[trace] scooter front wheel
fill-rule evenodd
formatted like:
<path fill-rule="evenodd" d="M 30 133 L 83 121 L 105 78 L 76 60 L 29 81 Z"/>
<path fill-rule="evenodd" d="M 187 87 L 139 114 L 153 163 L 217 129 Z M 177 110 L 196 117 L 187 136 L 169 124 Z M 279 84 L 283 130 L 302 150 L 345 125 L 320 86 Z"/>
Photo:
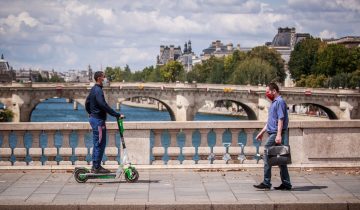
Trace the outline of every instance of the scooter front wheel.
<path fill-rule="evenodd" d="M 77 182 L 80 183 L 85 183 L 88 179 L 86 175 L 85 175 L 88 171 L 86 169 L 80 168 L 82 169 L 77 169 L 74 173 L 74 177 Z"/>
<path fill-rule="evenodd" d="M 125 175 L 124 173 L 126 181 L 132 183 L 137 182 L 138 178 L 139 178 L 139 174 L 137 170 L 134 168 L 129 168 L 125 171 Z"/>

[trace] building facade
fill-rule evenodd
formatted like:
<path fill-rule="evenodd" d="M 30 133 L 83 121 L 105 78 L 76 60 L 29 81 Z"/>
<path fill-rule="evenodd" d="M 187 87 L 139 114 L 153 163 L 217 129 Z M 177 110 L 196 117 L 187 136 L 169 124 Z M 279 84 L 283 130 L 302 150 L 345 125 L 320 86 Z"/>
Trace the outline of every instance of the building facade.
<path fill-rule="evenodd" d="M 240 50 L 240 45 L 239 43 L 235 49 L 232 43 L 227 43 L 229 44 L 225 45 L 219 40 L 215 40 L 217 41 L 212 42 L 210 46 L 202 51 L 203 53 L 201 56 L 201 60 L 206 60 L 210 58 L 211 56 L 220 57 L 226 56 L 231 54 L 236 50 Z"/>
<path fill-rule="evenodd" d="M 13 78 L 13 70 L 11 66 L 9 64 L 4 58 L 3 54 L 1 55 L 0 64 L 0 83 L 7 83 L 12 82 Z"/>

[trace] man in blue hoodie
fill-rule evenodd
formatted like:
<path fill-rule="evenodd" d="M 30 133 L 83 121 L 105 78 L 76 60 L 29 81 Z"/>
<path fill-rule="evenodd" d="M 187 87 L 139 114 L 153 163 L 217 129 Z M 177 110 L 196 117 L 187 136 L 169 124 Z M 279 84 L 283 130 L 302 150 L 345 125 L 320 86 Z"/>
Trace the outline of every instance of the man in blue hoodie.
<path fill-rule="evenodd" d="M 107 117 L 107 113 L 117 118 L 124 117 L 122 114 L 116 112 L 109 106 L 105 100 L 104 94 L 102 89 L 104 84 L 108 81 L 102 71 L 98 71 L 94 73 L 94 77 L 96 84 L 92 88 L 86 100 L 85 107 L 89 115 L 89 121 L 92 128 L 93 134 L 93 144 L 94 144 L 92 157 L 93 161 L 93 165 L 91 171 L 93 173 L 109 173 L 110 171 L 106 169 L 101 166 L 101 161 L 105 150 L 106 142 L 106 126 L 105 122 Z"/>

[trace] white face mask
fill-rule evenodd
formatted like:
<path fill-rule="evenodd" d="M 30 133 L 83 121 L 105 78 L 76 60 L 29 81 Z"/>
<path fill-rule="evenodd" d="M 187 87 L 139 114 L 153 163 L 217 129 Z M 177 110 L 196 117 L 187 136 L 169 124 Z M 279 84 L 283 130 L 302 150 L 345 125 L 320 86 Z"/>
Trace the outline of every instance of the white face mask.
<path fill-rule="evenodd" d="M 103 79 L 102 84 L 103 86 L 107 86 L 108 82 L 107 78 L 104 78 L 104 81 Z"/>

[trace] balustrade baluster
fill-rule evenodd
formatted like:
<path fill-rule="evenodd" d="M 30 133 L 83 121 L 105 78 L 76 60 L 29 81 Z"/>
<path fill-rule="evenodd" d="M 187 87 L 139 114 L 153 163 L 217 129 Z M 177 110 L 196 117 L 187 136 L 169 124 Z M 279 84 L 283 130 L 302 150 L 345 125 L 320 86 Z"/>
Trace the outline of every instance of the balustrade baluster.
<path fill-rule="evenodd" d="M 92 161 L 92 154 L 91 150 L 93 146 L 93 135 L 92 131 L 90 131 L 85 134 L 85 140 L 84 138 L 86 149 L 87 147 L 87 153 L 85 159 L 86 160 L 88 165 L 90 165 Z"/>
<path fill-rule="evenodd" d="M 183 164 L 184 159 L 185 161 L 185 156 L 183 154 L 183 149 L 185 145 L 186 137 L 184 132 L 182 131 L 180 132 L 176 135 L 177 146 L 179 147 L 180 152 L 177 159 L 180 163 L 181 164 Z"/>
<path fill-rule="evenodd" d="M 23 141 L 24 145 L 23 145 L 26 151 L 25 158 L 24 156 L 24 160 L 27 166 L 28 164 L 29 166 L 29 164 L 32 160 L 31 155 L 30 157 L 29 151 L 32 146 L 33 142 L 33 137 L 32 133 L 31 133 L 28 131 L 26 131 L 24 135 Z"/>
<path fill-rule="evenodd" d="M 41 148 L 41 154 L 40 161 L 42 165 L 46 165 L 45 164 L 48 159 L 46 155 L 45 154 L 45 148 L 49 147 L 48 146 L 48 137 L 46 133 L 44 132 L 46 131 L 42 131 L 40 134 L 39 139 L 39 144 Z"/>
<path fill-rule="evenodd" d="M 69 158 L 73 166 L 74 164 L 75 166 L 75 162 L 79 159 L 78 158 L 76 155 L 75 150 L 78 146 L 78 141 L 79 143 L 78 136 L 78 135 L 76 131 L 72 131 L 70 134 L 69 139 L 69 144 L 71 148 L 71 154 L 70 158 Z"/>
<path fill-rule="evenodd" d="M 56 153 L 55 160 L 57 165 L 58 165 L 61 163 L 59 162 L 63 160 L 63 158 L 60 154 L 60 148 L 62 147 L 63 143 L 63 137 L 60 131 L 56 131 L 54 137 L 54 145 L 56 148 Z"/>
<path fill-rule="evenodd" d="M 168 150 L 170 143 L 170 139 L 171 137 L 168 130 L 163 130 L 162 134 L 161 135 L 161 144 L 164 149 L 164 154 L 162 158 L 163 161 L 166 166 L 169 160 L 170 159 L 168 154 Z"/>
<path fill-rule="evenodd" d="M 208 157 L 208 159 L 210 164 L 213 164 L 215 159 L 216 159 L 216 156 L 214 152 L 214 147 L 216 144 L 216 136 L 217 136 L 215 132 L 213 131 L 215 130 L 211 130 L 208 134 L 207 136 L 208 144 L 209 148 L 210 146 L 210 153 Z"/>
<path fill-rule="evenodd" d="M 198 163 L 200 159 L 199 152 L 199 148 L 201 144 L 201 139 L 203 135 L 202 136 L 200 132 L 198 129 L 192 133 L 192 144 L 195 149 L 195 153 L 193 159 L 195 162 L 195 164 L 199 164 Z M 205 137 L 205 134 L 204 135 Z"/>

